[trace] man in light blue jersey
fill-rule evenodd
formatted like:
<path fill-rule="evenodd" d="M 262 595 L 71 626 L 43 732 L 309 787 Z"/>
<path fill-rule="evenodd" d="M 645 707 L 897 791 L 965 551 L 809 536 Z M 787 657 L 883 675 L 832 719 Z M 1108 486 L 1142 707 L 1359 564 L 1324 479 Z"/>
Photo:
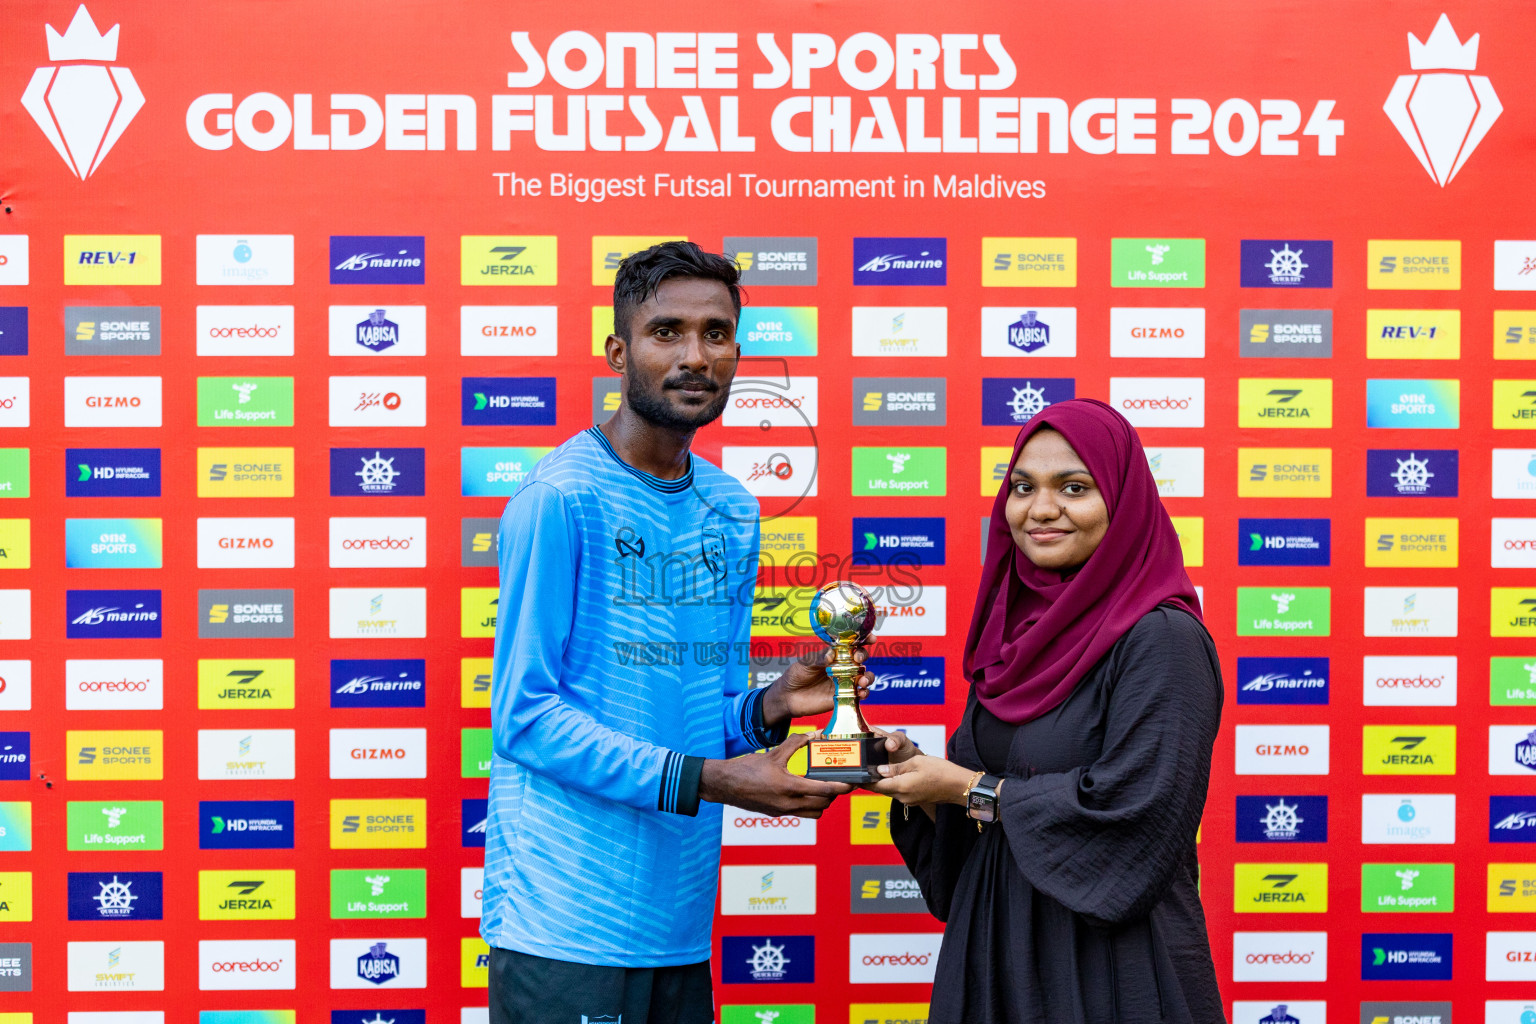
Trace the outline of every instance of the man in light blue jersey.
<path fill-rule="evenodd" d="M 770 687 L 750 690 L 741 656 L 749 641 L 759 544 L 758 504 L 734 478 L 689 452 L 694 431 L 721 415 L 741 351 L 734 340 L 741 306 L 736 266 L 687 242 L 666 242 L 626 259 L 614 280 L 614 333 L 607 338 L 607 363 L 623 377 L 620 409 L 602 426 L 581 432 L 543 458 L 508 503 L 500 525 L 500 598 L 492 677 L 493 741 L 481 934 L 492 948 L 489 999 L 491 1024 L 710 1024 L 714 1019 L 709 957 L 721 838 L 721 805 L 813 818 L 851 787 L 793 776 L 785 763 L 806 738 L 786 739 L 790 719 L 830 711 L 833 689 L 817 658 L 802 659 Z"/>

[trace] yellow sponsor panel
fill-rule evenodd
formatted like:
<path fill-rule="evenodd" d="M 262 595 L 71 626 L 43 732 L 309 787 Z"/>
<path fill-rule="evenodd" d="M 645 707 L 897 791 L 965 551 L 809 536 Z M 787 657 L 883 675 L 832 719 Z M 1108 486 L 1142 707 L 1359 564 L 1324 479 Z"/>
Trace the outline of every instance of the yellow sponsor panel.
<path fill-rule="evenodd" d="M 198 708 L 203 709 L 291 709 L 295 707 L 296 679 L 294 659 L 254 659 L 198 659 Z"/>
<path fill-rule="evenodd" d="M 23 871 L 0 872 L 0 922 L 30 922 L 33 918 L 33 896 L 32 873 Z"/>
<path fill-rule="evenodd" d="M 613 331 L 614 323 L 612 306 L 592 306 L 591 311 L 591 325 L 592 355 L 601 357 L 605 355 L 607 338 Z"/>
<path fill-rule="evenodd" d="M 850 1005 L 849 1024 L 925 1024 L 929 1014 L 929 1003 L 910 1003 L 856 1003 Z"/>
<path fill-rule="evenodd" d="M 1461 242 L 1457 240 L 1390 240 L 1372 239 L 1368 241 L 1367 265 L 1367 287 L 1371 290 L 1458 290 L 1461 286 Z"/>
<path fill-rule="evenodd" d="M 1536 913 L 1536 863 L 1489 863 L 1487 867 L 1487 911 L 1491 913 Z"/>
<path fill-rule="evenodd" d="M 591 245 L 592 263 L 592 284 L 599 286 L 612 286 L 620 263 L 628 256 L 662 242 L 674 240 L 688 240 L 686 235 L 659 235 L 593 236 Z"/>
<path fill-rule="evenodd" d="M 0 1024 L 34 1024 L 33 1018 L 33 1014 L 29 1012 L 0 1012 Z"/>
<path fill-rule="evenodd" d="M 813 554 L 819 551 L 817 535 L 817 518 L 813 516 L 795 516 L 765 520 L 761 523 L 760 562 L 765 565 L 784 565 L 789 556 L 808 552 Z"/>
<path fill-rule="evenodd" d="M 65 235 L 64 240 L 64 264 L 63 283 L 68 285 L 161 285 L 161 235 Z"/>
<path fill-rule="evenodd" d="M 1451 725 L 1383 725 L 1363 727 L 1363 775 L 1454 775 L 1456 770 L 1456 727 Z"/>
<path fill-rule="evenodd" d="M 1536 429 L 1536 379 L 1528 380 L 1493 380 L 1493 428 L 1498 429 Z"/>
<path fill-rule="evenodd" d="M 30 520 L 25 518 L 0 519 L 0 569 L 30 569 Z"/>
<path fill-rule="evenodd" d="M 759 586 L 754 594 L 752 612 L 751 637 L 809 637 L 814 635 L 809 620 L 810 603 L 816 591 L 813 587 Z"/>
<path fill-rule="evenodd" d="M 1370 567 L 1457 567 L 1459 522 L 1456 518 L 1393 518 L 1367 517 L 1365 521 L 1365 566 Z"/>
<path fill-rule="evenodd" d="M 1495 360 L 1536 360 L 1536 310 L 1495 310 L 1493 314 L 1493 351 Z"/>
<path fill-rule="evenodd" d="M 1238 448 L 1238 496 L 1243 497 L 1331 497 L 1332 450 L 1328 448 Z"/>
<path fill-rule="evenodd" d="M 1460 310 L 1400 309 L 1369 309 L 1367 313 L 1367 355 L 1369 359 L 1460 359 Z"/>
<path fill-rule="evenodd" d="M 892 843 L 889 828 L 890 797 L 875 795 L 853 795 L 846 798 L 850 801 L 850 843 L 854 845 L 888 845 Z"/>
<path fill-rule="evenodd" d="M 329 820 L 330 848 L 335 849 L 378 849 L 399 848 L 420 849 L 426 847 L 426 801 L 422 799 L 387 799 L 334 799 L 330 801 Z"/>
<path fill-rule="evenodd" d="M 288 498 L 294 496 L 294 449 L 290 447 L 264 448 L 198 448 L 197 453 L 197 497 L 259 497 Z"/>
<path fill-rule="evenodd" d="M 1006 479 L 1011 465 L 1012 453 L 1012 446 L 984 446 L 981 450 L 981 497 L 995 498 Z"/>
<path fill-rule="evenodd" d="M 1077 240 L 1073 237 L 983 237 L 982 242 L 982 261 L 981 282 L 984 287 L 1075 287 L 1077 283 Z"/>
<path fill-rule="evenodd" d="M 296 906 L 295 873 L 292 869 L 274 869 L 262 870 L 241 869 L 237 870 L 199 870 L 199 920 L 294 920 Z"/>
<path fill-rule="evenodd" d="M 1236 863 L 1234 867 L 1234 911 L 1246 913 L 1322 913 L 1328 910 L 1328 865 L 1324 863 Z"/>
<path fill-rule="evenodd" d="M 1204 517 L 1170 517 L 1179 539 L 1186 567 L 1203 567 L 1204 537 Z"/>
<path fill-rule="evenodd" d="M 494 587 L 467 587 L 461 589 L 461 638 L 495 637 L 498 596 L 498 589 Z"/>
<path fill-rule="evenodd" d="M 467 657 L 461 659 L 461 706 L 465 708 L 489 708 L 491 704 L 491 676 L 492 658 Z"/>
<path fill-rule="evenodd" d="M 461 235 L 461 285 L 497 285 L 552 286 L 557 284 L 557 235 L 527 236 Z"/>
<path fill-rule="evenodd" d="M 1288 428 L 1328 428 L 1332 426 L 1332 406 L 1333 380 L 1326 378 L 1240 378 L 1238 382 L 1239 406 L 1239 427 Z"/>
<path fill-rule="evenodd" d="M 66 734 L 66 777 L 70 780 L 158 780 L 163 778 L 164 759 L 162 730 L 79 731 L 70 729 Z"/>
<path fill-rule="evenodd" d="M 478 937 L 462 937 L 461 942 L 461 988 L 488 988 L 490 948 L 484 940 Z"/>
<path fill-rule="evenodd" d="M 1536 637 L 1536 588 L 1516 587 L 1493 587 L 1490 592 L 1490 635 L 1494 637 Z"/>

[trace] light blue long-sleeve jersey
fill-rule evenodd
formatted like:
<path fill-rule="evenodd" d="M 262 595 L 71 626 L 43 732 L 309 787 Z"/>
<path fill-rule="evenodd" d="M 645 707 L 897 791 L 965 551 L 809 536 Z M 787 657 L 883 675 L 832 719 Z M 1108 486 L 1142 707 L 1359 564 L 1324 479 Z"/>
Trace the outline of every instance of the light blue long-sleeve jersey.
<path fill-rule="evenodd" d="M 733 756 L 774 743 L 788 730 L 763 727 L 760 690 L 749 691 L 744 656 L 749 639 L 759 540 L 757 503 L 734 478 L 696 456 L 682 479 L 664 481 L 622 463 L 601 432 L 592 427 L 546 455 L 509 501 L 500 523 L 500 592 L 492 676 L 493 759 L 489 795 L 481 936 L 492 946 L 570 962 L 648 968 L 708 960 L 721 841 L 721 806 L 697 801 L 701 759 Z"/>

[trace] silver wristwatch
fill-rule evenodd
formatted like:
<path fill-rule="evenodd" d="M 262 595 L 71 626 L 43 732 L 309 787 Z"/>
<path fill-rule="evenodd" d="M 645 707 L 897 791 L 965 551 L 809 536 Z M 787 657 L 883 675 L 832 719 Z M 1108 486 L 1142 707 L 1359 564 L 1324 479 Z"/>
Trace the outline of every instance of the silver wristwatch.
<path fill-rule="evenodd" d="M 983 774 L 966 792 L 966 809 L 968 817 L 981 822 L 996 822 L 998 814 L 998 793 L 1003 779 L 997 775 Z"/>

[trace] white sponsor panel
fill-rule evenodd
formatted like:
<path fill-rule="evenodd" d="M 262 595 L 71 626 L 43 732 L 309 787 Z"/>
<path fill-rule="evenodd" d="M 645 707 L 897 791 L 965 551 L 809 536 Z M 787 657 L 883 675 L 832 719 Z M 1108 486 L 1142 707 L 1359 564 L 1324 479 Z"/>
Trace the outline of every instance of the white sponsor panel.
<path fill-rule="evenodd" d="M 165 1015 L 163 1011 L 70 1011 L 67 1015 L 67 1024 L 164 1024 Z"/>
<path fill-rule="evenodd" d="M 29 285 L 29 235 L 0 235 L 0 285 Z"/>
<path fill-rule="evenodd" d="M 1494 240 L 1494 289 L 1502 291 L 1527 291 L 1536 290 L 1536 240 Z"/>
<path fill-rule="evenodd" d="M 331 588 L 329 592 L 330 634 L 331 638 L 424 638 L 426 634 L 426 588 L 372 588 Z"/>
<path fill-rule="evenodd" d="M 23 711 L 30 710 L 32 705 L 32 673 L 30 660 L 0 660 L 0 711 Z"/>
<path fill-rule="evenodd" d="M 1156 447 L 1144 449 L 1161 497 L 1204 497 L 1204 447 Z"/>
<path fill-rule="evenodd" d="M 721 447 L 721 469 L 738 479 L 749 493 L 759 497 L 782 497 L 817 496 L 819 450 L 814 446 L 726 446 Z"/>
<path fill-rule="evenodd" d="M 1252 1024 L 1273 1019 L 1271 1015 L 1278 1005 L 1284 1005 L 1289 1016 L 1305 1024 L 1327 1024 L 1326 1002 L 1318 1000 L 1295 1000 L 1280 997 L 1264 1001 L 1233 1001 L 1233 1020 L 1247 1024 Z"/>
<path fill-rule="evenodd" d="M 723 817 L 722 844 L 726 846 L 814 846 L 817 838 L 817 819 L 789 816 L 775 816 L 725 805 Z"/>
<path fill-rule="evenodd" d="M 1205 423 L 1205 379 L 1201 377 L 1172 378 L 1110 377 L 1110 405 L 1136 427 L 1203 427 Z"/>
<path fill-rule="evenodd" d="M 557 356 L 558 306 L 461 306 L 461 356 Z"/>
<path fill-rule="evenodd" d="M 1392 844 L 1441 845 L 1453 844 L 1455 840 L 1455 794 L 1363 794 L 1361 818 L 1362 844 Z"/>
<path fill-rule="evenodd" d="M 947 355 L 947 307 L 898 306 L 894 307 L 855 307 L 851 309 L 852 351 L 853 356 L 901 356 L 934 357 Z"/>
<path fill-rule="evenodd" d="M 426 987 L 426 938 L 364 938 L 360 939 L 332 939 L 330 943 L 330 988 L 335 989 L 363 989 L 372 990 Z"/>
<path fill-rule="evenodd" d="M 489 1014 L 488 1007 L 461 1007 L 460 1014 L 460 1024 L 489 1024 Z"/>
<path fill-rule="evenodd" d="M 1235 775 L 1325 775 L 1329 773 L 1329 757 L 1330 727 L 1326 725 L 1236 725 Z"/>
<path fill-rule="evenodd" d="M 1456 637 L 1458 628 L 1458 592 L 1456 587 L 1364 587 L 1364 635 L 1384 637 Z"/>
<path fill-rule="evenodd" d="M 329 521 L 329 566 L 334 567 L 426 567 L 426 517 L 332 517 Z"/>
<path fill-rule="evenodd" d="M 1205 354 L 1206 310 L 1199 307 L 1156 308 L 1152 307 L 1112 307 L 1110 311 L 1110 353 L 1112 357 L 1153 358 L 1203 358 Z"/>
<path fill-rule="evenodd" d="M 294 235 L 247 235 L 198 235 L 196 239 L 196 284 L 201 285 L 265 286 L 290 285 L 294 284 Z"/>
<path fill-rule="evenodd" d="M 198 734 L 198 778 L 205 780 L 295 779 L 295 735 L 293 729 L 199 729 Z"/>
<path fill-rule="evenodd" d="M 941 725 L 882 725 L 881 728 L 888 732 L 896 732 L 905 733 L 919 749 L 923 753 L 941 757 L 946 756 L 946 736 L 945 727 Z"/>
<path fill-rule="evenodd" d="M 296 941 L 291 939 L 266 940 L 238 939 L 234 940 L 200 940 L 198 946 L 200 990 L 293 990 L 296 986 Z"/>
<path fill-rule="evenodd" d="M 899 586 L 871 586 L 867 588 L 876 605 L 876 635 L 888 637 L 947 636 L 947 586 L 925 586 L 918 588 Z"/>
<path fill-rule="evenodd" d="M 0 640 L 25 640 L 31 638 L 31 623 L 30 590 L 26 589 L 0 590 Z"/>
<path fill-rule="evenodd" d="M 1536 737 L 1536 724 L 1519 725 L 1489 725 L 1489 746 L 1488 771 L 1490 775 L 1508 775 L 1536 777 Z"/>
<path fill-rule="evenodd" d="M 1536 993 L 1533 998 L 1525 1000 L 1484 1000 L 1484 1024 L 1530 1024 L 1530 1013 L 1536 1012 Z"/>
<path fill-rule="evenodd" d="M 1490 931 L 1486 933 L 1486 968 L 1485 981 L 1536 981 L 1536 932 Z"/>
<path fill-rule="evenodd" d="M 363 357 L 386 356 L 426 356 L 426 307 L 422 305 L 381 305 L 333 305 L 329 307 L 328 324 L 329 354 L 333 356 L 356 356 Z M 371 344 L 360 344 L 360 337 Z"/>
<path fill-rule="evenodd" d="M 30 378 L 23 377 L 0 377 L 0 427 L 28 427 L 30 423 Z"/>
<path fill-rule="evenodd" d="M 199 305 L 196 310 L 196 343 L 198 356 L 292 356 L 294 352 L 295 324 L 294 307 L 290 305 Z"/>
<path fill-rule="evenodd" d="M 482 916 L 484 877 L 484 867 L 462 867 L 461 872 L 461 917 L 477 919 Z"/>
<path fill-rule="evenodd" d="M 295 564 L 295 520 L 291 517 L 199 517 L 197 521 L 198 568 L 293 568 Z"/>
<path fill-rule="evenodd" d="M 332 728 L 329 733 L 330 751 L 330 779 L 398 779 L 425 778 L 427 771 L 426 748 L 426 730 L 422 728 Z"/>
<path fill-rule="evenodd" d="M 1077 353 L 1077 309 L 1073 307 L 1014 307 L 983 307 L 981 311 L 982 344 L 980 353 L 985 357 L 1075 357 Z"/>
<path fill-rule="evenodd" d="M 1233 937 L 1233 981 L 1327 981 L 1327 932 L 1234 932 Z"/>
<path fill-rule="evenodd" d="M 1536 568 L 1536 518 L 1493 518 L 1491 533 L 1491 566 L 1497 568 Z"/>
<path fill-rule="evenodd" d="M 849 979 L 850 983 L 933 983 L 942 932 L 919 932 L 915 933 L 850 934 Z"/>
<path fill-rule="evenodd" d="M 162 423 L 162 378 L 157 376 L 119 377 L 68 377 L 64 377 L 64 426 L 69 427 L 159 427 Z M 22 378 L 0 379 L 0 416 L 5 412 L 4 401 L 9 393 L 8 381 Z"/>
<path fill-rule="evenodd" d="M 421 427 L 426 425 L 426 378 L 419 376 L 332 376 L 328 380 L 329 409 L 329 426 L 384 426 Z"/>
<path fill-rule="evenodd" d="M 65 661 L 65 705 L 67 710 L 158 710 L 163 708 L 164 694 L 164 662 L 159 659 L 75 659 Z"/>
<path fill-rule="evenodd" d="M 721 868 L 720 913 L 727 916 L 781 916 L 814 914 L 816 910 L 816 867 L 812 865 L 728 865 Z"/>
<path fill-rule="evenodd" d="M 1363 683 L 1363 705 L 1368 706 L 1456 706 L 1458 697 L 1458 665 L 1456 656 L 1366 656 L 1364 660 Z"/>
<path fill-rule="evenodd" d="M 1492 497 L 1504 499 L 1536 499 L 1536 448 L 1492 449 Z"/>
<path fill-rule="evenodd" d="M 722 416 L 722 426 L 767 426 L 804 427 L 818 425 L 818 377 L 807 377 L 767 378 L 736 377 L 732 385 L 731 394 Z"/>
<path fill-rule="evenodd" d="M 74 992 L 164 991 L 164 943 L 159 941 L 71 941 L 67 943 L 67 988 Z"/>

